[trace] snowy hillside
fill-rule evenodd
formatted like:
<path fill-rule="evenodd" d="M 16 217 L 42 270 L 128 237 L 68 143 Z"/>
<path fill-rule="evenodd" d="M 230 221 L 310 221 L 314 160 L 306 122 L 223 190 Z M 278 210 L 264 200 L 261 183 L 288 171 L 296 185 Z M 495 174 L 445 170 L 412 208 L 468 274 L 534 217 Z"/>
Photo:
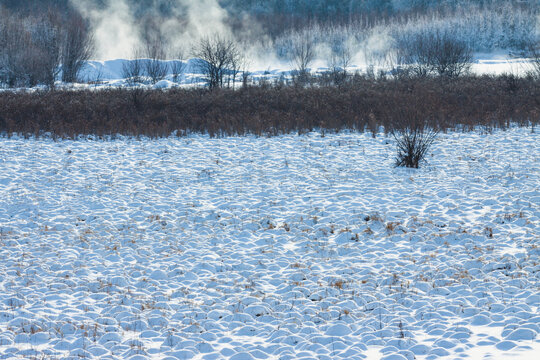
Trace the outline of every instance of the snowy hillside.
<path fill-rule="evenodd" d="M 423 359 L 447 358 L 536 359 L 540 348 L 540 137 L 529 128 L 512 128 L 506 131 L 440 134 L 426 165 L 417 171 L 393 168 L 395 149 L 393 138 L 358 133 L 287 135 L 269 138 L 235 137 L 212 139 L 202 135 L 154 140 L 123 138 L 108 141 L 1 138 L 0 150 L 0 358 L 221 359 Z"/>

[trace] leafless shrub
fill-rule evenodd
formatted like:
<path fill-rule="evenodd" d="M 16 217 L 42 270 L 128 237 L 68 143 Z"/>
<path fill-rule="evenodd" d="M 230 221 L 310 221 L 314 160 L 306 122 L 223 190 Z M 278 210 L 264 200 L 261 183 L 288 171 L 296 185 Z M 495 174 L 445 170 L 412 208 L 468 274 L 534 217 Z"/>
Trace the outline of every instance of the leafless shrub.
<path fill-rule="evenodd" d="M 337 48 L 333 49 L 330 58 L 329 62 L 330 72 L 332 76 L 335 85 L 341 85 L 346 81 L 347 77 L 347 68 L 351 65 L 352 57 L 352 51 L 349 45 L 342 43 Z"/>
<path fill-rule="evenodd" d="M 397 46 L 397 61 L 400 66 L 401 75 L 411 74 L 418 77 L 424 77 L 430 75 L 435 75 L 453 78 L 464 74 L 470 69 L 472 58 L 472 52 L 468 45 L 464 42 L 454 38 L 452 35 L 446 32 L 443 33 L 436 31 L 415 34 L 409 38 L 403 38 L 398 41 Z"/>
<path fill-rule="evenodd" d="M 416 34 L 408 37 L 401 38 L 397 41 L 396 48 L 397 53 L 396 58 L 398 67 L 396 71 L 398 76 L 407 76 L 411 74 L 418 77 L 425 77 L 431 72 L 433 65 L 433 59 L 432 48 L 429 43 L 429 34 Z"/>
<path fill-rule="evenodd" d="M 122 65 L 122 76 L 126 81 L 128 85 L 132 87 L 137 85 L 141 83 L 142 79 L 143 71 L 143 63 L 141 57 L 141 51 L 137 49 L 134 53 L 134 59 L 124 61 Z"/>
<path fill-rule="evenodd" d="M 165 57 L 164 52 L 152 52 L 149 57 L 149 58 L 145 63 L 145 67 L 146 73 L 150 79 L 151 83 L 154 84 L 162 80 L 166 77 L 168 70 L 168 64 L 164 61 Z"/>
<path fill-rule="evenodd" d="M 434 59 L 433 63 L 435 72 L 440 76 L 454 78 L 468 72 L 472 63 L 472 52 L 469 46 L 464 42 L 456 39 L 448 33 L 442 33 L 436 32 L 434 36 L 433 47 Z"/>
<path fill-rule="evenodd" d="M 308 76 L 308 68 L 315 58 L 315 47 L 314 42 L 307 32 L 299 33 L 293 38 L 292 48 L 290 50 L 290 60 L 297 70 L 298 80 L 301 83 L 306 83 Z"/>
<path fill-rule="evenodd" d="M 198 63 L 200 70 L 208 79 L 209 88 L 212 89 L 223 87 L 224 83 L 224 78 L 227 72 L 236 64 L 240 65 L 241 53 L 233 40 L 224 38 L 218 35 L 214 35 L 216 36 L 203 38 L 193 50 L 193 55 L 199 59 Z"/>
<path fill-rule="evenodd" d="M 395 130 L 392 133 L 396 141 L 397 149 L 396 166 L 401 167 L 418 168 L 420 164 L 425 158 L 431 146 L 435 140 L 437 135 L 436 131 L 430 128 L 426 128 L 425 126 L 408 126 L 403 128 Z"/>
<path fill-rule="evenodd" d="M 330 59 L 328 63 L 330 70 L 330 74 L 334 85 L 342 85 L 347 79 L 347 68 L 351 65 L 352 57 L 352 50 L 350 46 L 344 41 L 335 47 L 334 47 L 330 55 Z"/>
<path fill-rule="evenodd" d="M 333 70 L 347 72 L 347 68 L 351 65 L 353 55 L 353 51 L 351 47 L 346 40 L 344 40 L 332 48 L 329 63 L 330 69 Z"/>

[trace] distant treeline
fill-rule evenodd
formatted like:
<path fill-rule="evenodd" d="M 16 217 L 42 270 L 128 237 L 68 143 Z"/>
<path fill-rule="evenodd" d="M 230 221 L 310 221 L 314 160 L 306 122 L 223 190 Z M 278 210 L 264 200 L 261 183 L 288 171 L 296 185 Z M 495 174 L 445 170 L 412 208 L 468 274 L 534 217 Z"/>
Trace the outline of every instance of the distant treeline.
<path fill-rule="evenodd" d="M 232 16 L 255 15 L 260 16 L 287 15 L 292 18 L 303 19 L 334 19 L 340 17 L 347 17 L 360 14 L 383 15 L 391 15 L 410 12 L 424 12 L 437 9 L 456 9 L 460 7 L 471 5 L 483 7 L 500 7 L 509 3 L 509 0 L 345 0 L 217 0 L 216 2 Z M 125 0 L 134 14 L 139 17 L 151 13 L 164 17 L 168 16 L 188 0 Z M 0 4 L 7 8 L 23 11 L 37 11 L 53 7 L 61 9 L 72 9 L 72 2 L 68 0 L 35 0 L 31 1 L 9 0 L 0 0 Z M 535 0 L 511 1 L 521 7 L 533 7 L 537 5 Z M 92 3 L 96 6 L 104 8 L 110 2 L 106 0 L 85 0 L 86 3 Z"/>
<path fill-rule="evenodd" d="M 36 4 L 36 8 L 17 7 L 18 12 L 0 7 L 0 83 L 9 87 L 31 87 L 37 85 L 45 85 L 52 87 L 59 76 L 63 82 L 75 82 L 84 63 L 92 55 L 93 47 L 92 35 L 89 23 L 73 9 L 64 7 L 47 7 Z M 30 2 L 21 2 L 26 4 Z"/>
<path fill-rule="evenodd" d="M 97 91 L 0 92 L 0 132 L 5 135 L 20 134 L 27 136 L 47 135 L 75 138 L 79 135 L 113 136 L 118 134 L 134 136 L 164 137 L 174 133 L 180 136 L 193 133 L 204 133 L 215 136 L 254 134 L 264 136 L 292 133 L 302 133 L 317 129 L 326 132 L 345 130 L 378 132 L 382 126 L 387 131 L 413 124 L 425 125 L 441 130 L 458 128 L 463 129 L 506 127 L 513 123 L 537 125 L 540 119 L 540 82 L 534 78 L 518 78 L 511 76 L 487 77 L 464 76 L 450 79 L 435 77 L 411 77 L 396 79 L 370 77 L 355 75 L 339 86 L 319 84 L 312 86 L 268 86 L 244 87 L 238 90 L 226 89 L 157 90 L 127 89 L 114 89 Z"/>
<path fill-rule="evenodd" d="M 236 73 L 247 68 L 250 63 L 266 59 L 291 65 L 301 72 L 309 72 L 316 60 L 325 62 L 329 70 L 341 68 L 345 71 L 352 65 L 364 64 L 380 66 L 386 69 L 399 68 L 423 61 L 421 54 L 434 39 L 445 39 L 443 43 L 461 47 L 464 53 L 471 54 L 476 51 L 511 50 L 528 57 L 540 58 L 540 35 L 537 30 L 540 17 L 540 5 L 539 1 L 467 0 L 295 0 L 207 0 L 208 6 L 219 4 L 229 15 L 219 20 L 232 31 L 223 40 L 233 44 L 238 60 L 220 70 Z M 52 88 L 58 80 L 69 83 L 82 81 L 79 76 L 86 60 L 95 56 L 94 25 L 70 0 L 40 0 L 30 1 L 0 0 L 0 84 L 4 87 L 32 87 L 36 85 L 45 85 Z M 188 12 L 189 0 L 122 0 L 129 4 L 128 11 L 132 19 L 137 19 L 138 26 L 132 29 L 138 41 L 124 58 L 151 58 L 153 68 L 142 69 L 137 61 L 123 71 L 129 85 L 145 74 L 155 82 L 168 72 L 159 63 L 171 59 L 201 58 L 201 50 L 209 38 L 197 39 L 182 32 L 183 24 L 189 23 L 185 17 L 197 15 Z M 87 0 L 83 4 L 94 3 L 97 8 L 106 8 L 114 2 L 104 0 Z M 172 71 L 176 80 L 181 77 L 179 68 Z M 164 20 L 172 20 L 174 32 L 162 24 L 172 22 Z M 201 72 L 208 70 L 208 64 L 201 62 Z M 212 88 L 212 77 L 208 75 L 208 83 Z"/>
<path fill-rule="evenodd" d="M 535 32 L 536 17 L 540 10 L 540 3 L 536 0 L 508 1 L 504 0 L 320 0 L 216 0 L 215 3 L 225 10 L 228 16 L 224 20 L 231 28 L 239 40 L 254 41 L 262 35 L 268 36 L 275 41 L 291 31 L 297 31 L 307 28 L 346 26 L 359 33 L 377 26 L 405 25 L 425 28 L 429 22 L 431 27 L 440 27 L 439 21 L 449 18 L 448 26 L 453 28 L 461 17 L 461 24 L 457 30 L 462 33 L 465 25 L 469 31 L 465 35 L 474 37 L 476 33 L 483 37 L 496 36 L 491 45 L 483 39 L 475 40 L 478 47 L 491 47 L 520 46 L 519 40 L 516 44 L 516 32 Z M 128 5 L 130 14 L 135 19 L 158 17 L 165 19 L 175 18 L 181 24 L 187 20 L 182 16 L 189 16 L 185 10 L 188 0 L 124 0 Z M 73 14 L 77 11 L 70 0 L 37 0 L 31 1 L 9 0 L 0 0 L 0 6 L 25 14 L 39 15 L 48 9 L 57 9 L 67 14 Z M 84 0 L 85 5 L 93 4 L 97 9 L 104 9 L 114 1 L 105 0 Z M 254 30 L 253 25 L 256 20 L 263 33 Z M 208 0 L 208 6 L 212 6 L 214 0 Z M 354 34 L 361 37 L 366 35 Z"/>

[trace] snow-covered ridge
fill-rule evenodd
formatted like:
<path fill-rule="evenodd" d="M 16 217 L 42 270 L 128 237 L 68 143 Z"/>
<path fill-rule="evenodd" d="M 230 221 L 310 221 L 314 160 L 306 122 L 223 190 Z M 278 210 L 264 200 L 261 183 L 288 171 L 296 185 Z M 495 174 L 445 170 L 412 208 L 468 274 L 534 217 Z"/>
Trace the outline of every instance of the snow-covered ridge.
<path fill-rule="evenodd" d="M 531 70 L 530 59 L 522 57 L 509 55 L 502 52 L 475 54 L 471 71 L 476 74 L 501 74 L 505 73 L 519 75 Z M 123 69 L 131 60 L 121 59 L 101 61 L 88 61 L 79 77 L 83 83 L 89 83 L 92 87 L 112 86 L 126 86 L 127 82 L 124 76 Z M 165 60 L 160 62 L 167 65 L 168 70 L 165 79 L 154 85 L 145 84 L 150 87 L 163 88 L 182 86 L 204 85 L 205 80 L 198 63 L 199 59 L 190 59 L 188 60 Z M 292 69 L 290 64 L 283 63 L 264 69 L 252 69 L 248 70 L 250 81 L 256 83 L 262 79 L 273 81 L 283 78 L 290 78 Z M 347 70 L 351 73 L 357 72 L 364 73 L 370 69 L 377 73 L 381 70 L 391 71 L 383 66 L 374 67 L 364 64 L 350 66 Z M 175 62 L 181 62 L 184 66 L 182 74 L 174 82 L 171 64 Z M 314 74 L 319 74 L 330 70 L 321 62 L 309 70 Z M 143 68 L 150 59 L 140 59 Z M 241 72 L 236 80 L 240 83 Z"/>
<path fill-rule="evenodd" d="M 202 135 L 154 140 L 123 138 L 107 141 L 0 138 L 0 358 L 223 359 L 357 359 L 510 358 L 535 359 L 540 349 L 540 237 L 540 138 L 529 128 L 512 128 L 504 131 L 441 134 L 425 166 L 417 171 L 393 168 L 395 149 L 392 138 L 358 133 L 287 135 L 269 138 L 235 137 L 212 139 Z"/>

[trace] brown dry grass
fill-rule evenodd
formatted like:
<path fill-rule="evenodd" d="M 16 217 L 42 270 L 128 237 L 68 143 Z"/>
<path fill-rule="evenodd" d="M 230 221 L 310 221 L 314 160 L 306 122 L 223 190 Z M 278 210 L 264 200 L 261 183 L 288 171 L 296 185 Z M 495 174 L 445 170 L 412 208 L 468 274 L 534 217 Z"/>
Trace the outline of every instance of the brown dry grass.
<path fill-rule="evenodd" d="M 377 131 L 382 125 L 387 132 L 414 121 L 426 122 L 429 126 L 441 130 L 458 128 L 469 130 L 481 125 L 487 129 L 508 127 L 510 123 L 537 124 L 540 118 L 540 82 L 532 78 L 516 79 L 510 88 L 506 77 L 465 77 L 444 81 L 435 78 L 419 79 L 374 79 L 356 76 L 343 86 L 277 87 L 251 87 L 235 91 L 227 89 L 212 91 L 202 89 L 180 90 L 137 90 L 115 89 L 95 91 L 0 92 L 0 132 L 8 135 L 16 133 L 28 136 L 50 133 L 58 137 L 75 137 L 79 135 L 124 135 L 157 137 L 168 136 L 175 131 L 180 136 L 191 133 L 207 133 L 211 136 L 218 136 L 251 134 L 267 136 L 289 133 L 302 133 L 317 129 L 332 132 L 347 129 L 362 131 Z"/>

